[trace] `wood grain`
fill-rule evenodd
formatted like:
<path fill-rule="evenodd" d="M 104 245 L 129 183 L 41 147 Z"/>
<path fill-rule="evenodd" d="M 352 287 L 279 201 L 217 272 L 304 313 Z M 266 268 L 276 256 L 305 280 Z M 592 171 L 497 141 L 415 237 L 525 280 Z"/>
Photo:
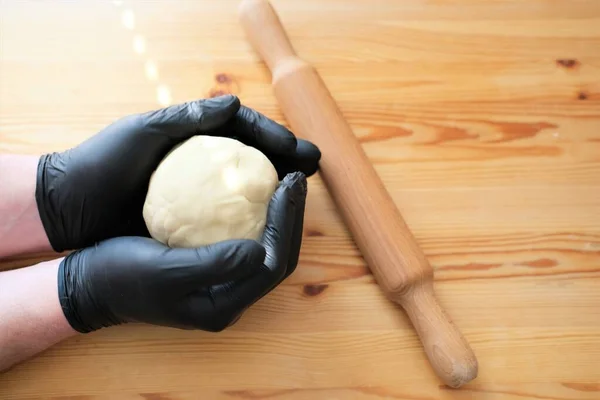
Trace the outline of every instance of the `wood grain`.
<path fill-rule="evenodd" d="M 385 299 L 358 253 L 319 177 L 310 179 L 304 245 L 299 268 L 288 281 L 248 312 L 234 328 L 218 335 L 141 326 L 118 327 L 71 339 L 0 376 L 0 398 L 249 399 L 592 399 L 600 398 L 600 117 L 600 6 L 595 0 L 492 0 L 404 0 L 273 0 L 298 52 L 318 69 L 434 269 L 436 293 L 477 354 L 480 366 L 478 378 L 457 391 L 440 386 L 404 313 Z M 157 87 L 168 88 L 173 103 L 229 91 L 280 122 L 285 121 L 271 88 L 269 72 L 247 42 L 236 16 L 238 1 L 124 1 L 121 6 L 99 0 L 82 2 L 1 0 L 0 5 L 0 152 L 36 154 L 71 147 L 122 115 L 158 107 Z M 135 15 L 134 31 L 121 24 L 127 8 Z M 135 34 L 145 38 L 144 54 L 133 52 Z M 150 59 L 159 70 L 156 79 L 147 79 L 146 64 Z M 0 268 L 15 268 L 31 261 L 12 259 Z"/>

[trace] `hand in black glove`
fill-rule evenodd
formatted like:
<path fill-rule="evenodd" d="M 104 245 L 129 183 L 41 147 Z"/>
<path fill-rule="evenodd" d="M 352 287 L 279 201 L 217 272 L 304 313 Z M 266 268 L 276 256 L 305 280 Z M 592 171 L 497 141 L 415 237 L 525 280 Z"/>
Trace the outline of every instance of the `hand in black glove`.
<path fill-rule="evenodd" d="M 294 173 L 285 177 L 273 196 L 268 209 L 266 228 L 260 241 L 246 240 L 230 240 L 199 248 L 169 248 L 152 239 L 143 237 L 123 237 L 106 240 L 93 247 L 73 252 L 62 261 L 58 273 L 58 289 L 61 306 L 68 321 L 75 330 L 85 333 L 105 327 L 130 322 L 139 322 L 185 329 L 199 329 L 218 332 L 235 322 L 246 309 L 270 291 L 296 269 L 300 250 L 306 192 L 306 177 L 301 173 Z"/>
<path fill-rule="evenodd" d="M 299 171 L 309 176 L 317 172 L 320 153 L 317 147 L 309 142 L 297 139 L 290 131 L 259 113 L 241 105 L 237 97 L 229 95 L 211 99 L 194 101 L 120 119 L 78 146 L 65 152 L 48 154 L 41 157 L 38 168 L 36 195 L 39 213 L 50 243 L 56 252 L 86 247 L 105 239 L 126 235 L 149 236 L 143 218 L 142 211 L 151 175 L 165 155 L 177 144 L 198 134 L 232 137 L 263 152 L 275 166 L 281 179 L 290 172 Z"/>

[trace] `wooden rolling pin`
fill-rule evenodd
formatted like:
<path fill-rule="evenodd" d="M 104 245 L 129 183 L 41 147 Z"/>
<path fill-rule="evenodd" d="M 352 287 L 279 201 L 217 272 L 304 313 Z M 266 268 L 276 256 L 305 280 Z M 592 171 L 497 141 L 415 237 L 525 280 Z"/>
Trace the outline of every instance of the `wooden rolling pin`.
<path fill-rule="evenodd" d="M 442 381 L 452 387 L 458 387 L 475 378 L 478 372 L 478 362 L 468 343 L 437 302 L 433 288 L 433 270 L 404 221 L 390 196 L 324 83 L 314 68 L 297 56 L 277 15 L 267 0 L 243 0 L 239 10 L 240 20 L 249 40 L 271 70 L 274 91 L 285 116 L 294 132 L 318 145 L 322 151 L 320 174 L 337 205 L 358 247 L 380 286 L 390 299 L 400 304 L 408 314 L 418 334 L 433 368 Z"/>

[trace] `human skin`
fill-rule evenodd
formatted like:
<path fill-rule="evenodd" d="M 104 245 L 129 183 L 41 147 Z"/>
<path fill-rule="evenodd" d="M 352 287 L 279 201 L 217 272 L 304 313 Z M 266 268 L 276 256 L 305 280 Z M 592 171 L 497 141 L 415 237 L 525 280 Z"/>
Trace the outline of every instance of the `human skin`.
<path fill-rule="evenodd" d="M 0 371 L 4 371 L 55 344 L 77 333 L 70 326 L 63 314 L 58 297 L 57 284 L 57 271 L 62 258 L 15 270 L 0 272 Z M 0 258 L 31 253 L 52 251 L 38 213 L 35 197 L 36 179 L 38 157 L 26 155 L 0 155 L 0 235 Z"/>
<path fill-rule="evenodd" d="M 0 155 L 0 258 L 22 254 L 53 251 L 51 247 L 40 219 L 35 198 L 38 157 L 27 155 Z"/>
<path fill-rule="evenodd" d="M 15 270 L 0 272 L 0 371 L 4 371 L 65 339 L 77 334 L 68 323 L 62 311 L 57 292 L 57 272 L 62 258 Z"/>

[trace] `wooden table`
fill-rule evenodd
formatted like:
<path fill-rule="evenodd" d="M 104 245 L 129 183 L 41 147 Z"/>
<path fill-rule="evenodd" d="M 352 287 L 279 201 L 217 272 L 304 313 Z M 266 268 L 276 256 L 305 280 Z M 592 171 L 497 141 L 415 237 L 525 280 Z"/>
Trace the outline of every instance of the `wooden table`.
<path fill-rule="evenodd" d="M 310 179 L 303 252 L 297 273 L 247 313 L 233 328 L 219 334 L 130 325 L 73 338 L 0 376 L 0 399 L 50 396 L 61 399 L 116 398 L 173 399 L 600 399 L 600 5 L 599 1 L 507 0 L 272 0 L 300 54 L 319 69 L 436 271 L 436 288 L 441 302 L 470 342 L 479 359 L 479 378 L 459 390 L 450 390 L 437 380 L 403 311 L 383 298 L 318 176 Z M 285 123 L 271 89 L 268 72 L 245 39 L 236 17 L 237 1 L 0 1 L 0 152 L 37 154 L 72 147 L 120 116 L 153 109 L 161 105 L 230 92 L 239 95 L 243 102 Z M 2 263 L 4 269 L 30 264 L 32 260 L 13 259 Z"/>

